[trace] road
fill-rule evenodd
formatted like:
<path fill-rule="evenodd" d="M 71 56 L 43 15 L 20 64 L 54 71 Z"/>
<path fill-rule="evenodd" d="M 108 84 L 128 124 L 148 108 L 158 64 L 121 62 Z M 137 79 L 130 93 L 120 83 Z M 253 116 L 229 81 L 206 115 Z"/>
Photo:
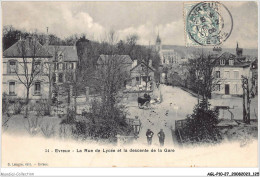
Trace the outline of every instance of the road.
<path fill-rule="evenodd" d="M 128 107 L 129 117 L 133 117 L 138 116 L 142 123 L 142 126 L 136 143 L 142 145 L 146 145 L 147 143 L 146 135 L 145 135 L 148 128 L 154 132 L 153 142 L 152 144 L 159 147 L 159 140 L 157 134 L 162 128 L 165 133 L 165 146 L 169 147 L 174 146 L 174 144 L 172 136 L 171 129 L 175 127 L 175 120 L 185 119 L 187 114 L 192 113 L 193 107 L 197 103 L 197 99 L 181 89 L 177 87 L 166 86 L 164 85 L 160 85 L 159 90 L 162 94 L 162 102 L 159 104 L 155 104 L 151 105 L 152 109 L 139 109 L 137 105 L 137 100 L 128 103 Z"/>
<path fill-rule="evenodd" d="M 162 102 L 159 104 L 153 104 L 151 109 L 139 109 L 137 105 L 137 100 L 132 98 L 132 101 L 128 101 L 127 104 L 129 114 L 129 118 L 133 118 L 137 115 L 142 122 L 142 126 L 136 143 L 143 145 L 147 144 L 146 136 L 145 135 L 148 128 L 154 132 L 153 145 L 159 146 L 159 142 L 157 134 L 162 128 L 164 131 L 166 136 L 165 141 L 165 146 L 169 147 L 174 145 L 174 138 L 172 137 L 171 128 L 175 128 L 175 120 L 185 119 L 187 115 L 192 113 L 194 106 L 198 103 L 197 98 L 193 96 L 189 93 L 181 89 L 181 88 L 163 85 L 160 85 L 159 90 L 156 92 L 161 92 L 162 96 Z M 234 113 L 235 119 L 242 119 L 242 98 L 236 97 L 229 98 L 221 98 L 211 99 L 210 102 L 212 106 L 222 105 L 226 105 L 231 107 L 235 106 L 235 109 L 231 110 Z M 257 104 L 257 97 L 251 101 L 251 118 L 255 119 L 254 112 L 258 113 Z M 227 115 L 227 118 L 229 118 L 230 114 Z"/>

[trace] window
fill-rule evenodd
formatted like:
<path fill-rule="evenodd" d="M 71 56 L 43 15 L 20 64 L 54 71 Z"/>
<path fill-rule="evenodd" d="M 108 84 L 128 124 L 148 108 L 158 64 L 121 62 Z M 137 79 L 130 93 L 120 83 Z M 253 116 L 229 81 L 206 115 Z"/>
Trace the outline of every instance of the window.
<path fill-rule="evenodd" d="M 216 71 L 216 78 L 220 78 L 220 71 Z"/>
<path fill-rule="evenodd" d="M 229 59 L 229 65 L 234 65 L 234 60 L 233 59 Z"/>
<path fill-rule="evenodd" d="M 57 68 L 59 70 L 63 70 L 65 66 L 64 65 L 63 63 L 58 63 Z"/>
<path fill-rule="evenodd" d="M 39 82 L 35 82 L 34 93 L 34 94 L 39 95 L 40 95 L 41 91 L 41 83 Z"/>
<path fill-rule="evenodd" d="M 230 75 L 229 71 L 225 71 L 225 78 L 230 78 Z"/>
<path fill-rule="evenodd" d="M 10 61 L 9 64 L 9 73 L 15 73 L 16 71 L 16 61 Z"/>
<path fill-rule="evenodd" d="M 216 84 L 216 91 L 220 91 L 220 84 Z"/>
<path fill-rule="evenodd" d="M 143 81 L 147 82 L 151 80 L 151 77 L 149 76 L 143 76 Z"/>
<path fill-rule="evenodd" d="M 61 84 L 63 81 L 63 73 L 59 73 L 58 77 L 59 75 L 58 80 Z"/>
<path fill-rule="evenodd" d="M 239 71 L 234 71 L 234 77 L 235 79 L 239 79 Z"/>
<path fill-rule="evenodd" d="M 9 82 L 9 95 L 15 95 L 15 82 Z"/>
<path fill-rule="evenodd" d="M 141 70 L 144 71 L 144 66 L 145 65 L 141 64 Z"/>
<path fill-rule="evenodd" d="M 225 60 L 223 59 L 220 60 L 220 65 L 225 65 Z"/>
<path fill-rule="evenodd" d="M 74 80 L 73 79 L 74 73 L 72 72 L 67 72 L 65 75 L 65 81 L 68 82 L 66 81 L 70 82 Z"/>
<path fill-rule="evenodd" d="M 41 67 L 41 62 L 37 61 L 34 63 L 34 70 L 36 71 L 40 71 Z"/>
<path fill-rule="evenodd" d="M 139 77 L 136 77 L 136 81 L 139 81 Z"/>
<path fill-rule="evenodd" d="M 71 69 L 74 69 L 74 63 L 71 63 Z"/>
<path fill-rule="evenodd" d="M 54 62 L 54 70 L 55 70 L 59 69 L 56 67 L 58 67 L 56 62 L 55 64 Z"/>

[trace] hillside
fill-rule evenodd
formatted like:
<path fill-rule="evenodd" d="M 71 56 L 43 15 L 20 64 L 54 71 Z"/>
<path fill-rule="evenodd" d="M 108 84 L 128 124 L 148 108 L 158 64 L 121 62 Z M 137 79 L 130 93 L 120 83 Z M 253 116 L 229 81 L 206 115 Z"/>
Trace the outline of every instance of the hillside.
<path fill-rule="evenodd" d="M 202 48 L 196 47 L 189 47 L 174 45 L 164 45 L 162 46 L 163 50 L 169 50 L 173 49 L 182 57 L 186 55 L 187 54 L 191 54 L 196 51 L 201 50 L 202 50 Z M 248 55 L 252 57 L 257 57 L 258 55 L 258 49 L 249 49 L 243 48 L 243 55 Z M 235 54 L 236 50 L 236 48 L 222 48 L 222 53 L 225 52 L 229 52 Z M 212 51 L 212 47 L 203 47 L 203 51 L 208 52 Z"/>

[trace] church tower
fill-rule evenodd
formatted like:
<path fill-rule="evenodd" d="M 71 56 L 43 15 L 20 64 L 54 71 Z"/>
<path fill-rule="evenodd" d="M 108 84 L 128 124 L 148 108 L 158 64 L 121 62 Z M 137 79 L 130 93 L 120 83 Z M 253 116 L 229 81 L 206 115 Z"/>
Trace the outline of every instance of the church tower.
<path fill-rule="evenodd" d="M 241 48 L 239 48 L 238 43 L 237 41 L 236 53 L 238 57 L 241 57 L 243 53 L 243 49 Z"/>
<path fill-rule="evenodd" d="M 160 52 L 162 48 L 161 44 L 161 40 L 159 35 L 159 31 L 156 39 L 156 51 Z"/>

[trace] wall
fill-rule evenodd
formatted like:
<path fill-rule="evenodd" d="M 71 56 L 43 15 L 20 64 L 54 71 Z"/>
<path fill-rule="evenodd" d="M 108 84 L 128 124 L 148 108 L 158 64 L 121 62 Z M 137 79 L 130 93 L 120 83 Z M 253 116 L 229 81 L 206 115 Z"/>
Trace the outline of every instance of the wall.
<path fill-rule="evenodd" d="M 22 81 L 25 81 L 24 73 L 23 70 L 24 70 L 23 66 L 23 62 L 22 58 L 2 58 L 3 60 L 3 68 L 2 87 L 2 93 L 10 94 L 9 93 L 9 82 L 15 82 L 15 94 L 17 95 L 11 96 L 17 98 L 17 97 L 22 98 L 26 98 L 26 88 L 19 79 L 16 73 L 7 73 L 8 61 L 11 60 L 15 60 L 21 64 L 16 65 L 18 66 L 18 73 Z M 35 77 L 34 82 L 37 81 L 41 82 L 41 94 L 39 95 L 34 95 L 34 83 L 32 86 L 31 85 L 29 98 L 32 99 L 42 99 L 40 98 L 46 99 L 48 98 L 49 90 L 49 82 L 47 74 L 46 76 L 47 71 L 45 67 L 43 67 L 42 72 Z M 28 71 L 31 71 L 31 67 L 32 65 L 31 63 L 32 59 L 28 57 Z M 38 60 L 45 62 L 49 61 L 48 60 L 47 58 L 42 58 Z"/>
<path fill-rule="evenodd" d="M 219 81 L 220 87 L 220 91 L 213 91 L 214 94 L 225 94 L 225 84 L 228 84 L 229 86 L 230 95 L 242 95 L 243 93 L 241 78 L 242 75 L 249 77 L 251 77 L 250 70 L 249 66 L 245 68 L 241 67 L 216 67 L 213 72 L 215 78 L 215 73 L 216 71 L 220 71 L 220 83 Z M 234 71 L 240 72 L 239 73 L 237 78 L 235 78 Z M 229 76 L 228 78 L 225 74 L 225 71 L 229 71 Z"/>

